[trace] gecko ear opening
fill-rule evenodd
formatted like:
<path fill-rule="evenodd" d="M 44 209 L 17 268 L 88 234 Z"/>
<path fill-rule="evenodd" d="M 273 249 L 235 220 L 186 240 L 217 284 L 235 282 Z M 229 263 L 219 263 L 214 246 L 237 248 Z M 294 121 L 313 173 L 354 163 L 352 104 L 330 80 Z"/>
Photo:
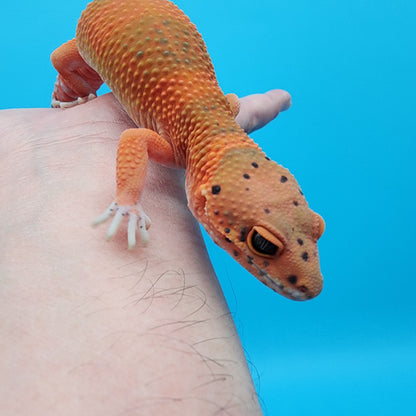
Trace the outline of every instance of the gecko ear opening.
<path fill-rule="evenodd" d="M 265 228 L 261 226 L 254 226 L 248 234 L 247 239 L 247 244 L 250 250 L 254 253 L 263 257 L 272 257 L 282 252 L 284 248 L 284 245 L 281 240 Z"/>

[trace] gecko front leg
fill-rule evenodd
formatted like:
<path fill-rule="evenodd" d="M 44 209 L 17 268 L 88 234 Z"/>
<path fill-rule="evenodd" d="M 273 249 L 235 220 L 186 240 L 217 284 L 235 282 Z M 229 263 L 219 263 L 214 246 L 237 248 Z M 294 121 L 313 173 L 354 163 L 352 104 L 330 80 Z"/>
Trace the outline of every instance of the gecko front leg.
<path fill-rule="evenodd" d="M 99 225 L 114 215 L 113 220 L 107 232 L 107 240 L 110 240 L 116 233 L 123 219 L 128 216 L 129 217 L 127 233 L 128 233 L 128 246 L 131 250 L 136 244 L 136 231 L 138 231 L 142 242 L 147 244 L 148 238 L 147 230 L 151 224 L 150 218 L 145 213 L 139 202 L 140 196 L 144 187 L 149 157 L 153 160 L 164 165 L 169 166 L 175 165 L 175 161 L 171 145 L 157 133 L 151 130 L 142 128 L 136 128 L 124 131 L 121 136 L 117 152 L 117 189 L 116 198 L 104 212 L 93 221 L 93 226 Z"/>

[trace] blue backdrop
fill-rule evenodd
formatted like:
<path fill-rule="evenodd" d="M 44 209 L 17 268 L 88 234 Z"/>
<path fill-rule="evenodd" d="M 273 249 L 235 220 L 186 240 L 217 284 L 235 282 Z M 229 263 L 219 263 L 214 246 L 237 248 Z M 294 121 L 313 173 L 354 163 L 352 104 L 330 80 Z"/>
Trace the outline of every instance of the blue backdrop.
<path fill-rule="evenodd" d="M 311 207 L 325 217 L 327 229 L 319 244 L 322 268 L 325 279 L 324 291 L 317 299 L 306 303 L 288 301 L 261 285 L 217 247 L 208 241 L 210 253 L 237 324 L 266 415 L 416 415 L 416 331 L 415 212 L 416 65 L 414 17 L 416 13 L 416 3 L 412 0 L 262 0 L 255 7 L 248 0 L 212 0 L 208 1 L 176 0 L 197 25 L 207 44 L 223 91 L 244 95 L 282 87 L 292 94 L 293 106 L 277 120 L 253 135 L 270 157 L 289 168 L 301 184 Z M 70 2 L 21 0 L 2 4 L 0 32 L 0 49 L 2 53 L 0 108 L 49 106 L 51 89 L 56 75 L 49 61 L 51 51 L 74 35 L 76 21 L 88 1 L 74 0 Z"/>

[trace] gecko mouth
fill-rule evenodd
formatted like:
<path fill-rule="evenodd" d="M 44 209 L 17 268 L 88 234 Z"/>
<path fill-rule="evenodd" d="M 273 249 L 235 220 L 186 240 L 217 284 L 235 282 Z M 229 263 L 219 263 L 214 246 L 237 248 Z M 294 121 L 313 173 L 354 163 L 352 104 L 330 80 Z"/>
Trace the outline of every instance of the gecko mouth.
<path fill-rule="evenodd" d="M 306 291 L 302 291 L 285 285 L 281 282 L 280 278 L 272 278 L 267 271 L 263 269 L 256 264 L 252 261 L 249 262 L 256 270 L 260 280 L 267 286 L 276 292 L 284 296 L 293 300 L 300 301 L 305 301 L 314 297 Z"/>

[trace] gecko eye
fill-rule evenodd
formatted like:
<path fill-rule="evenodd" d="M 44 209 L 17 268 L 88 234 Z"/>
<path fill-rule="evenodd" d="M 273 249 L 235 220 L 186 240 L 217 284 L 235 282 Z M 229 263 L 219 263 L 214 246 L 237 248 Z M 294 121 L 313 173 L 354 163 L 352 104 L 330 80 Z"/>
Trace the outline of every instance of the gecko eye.
<path fill-rule="evenodd" d="M 250 250 L 254 253 L 261 256 L 266 257 L 271 257 L 283 251 L 283 243 L 274 235 L 264 228 L 259 226 L 255 226 L 249 233 L 247 239 L 247 243 Z"/>

